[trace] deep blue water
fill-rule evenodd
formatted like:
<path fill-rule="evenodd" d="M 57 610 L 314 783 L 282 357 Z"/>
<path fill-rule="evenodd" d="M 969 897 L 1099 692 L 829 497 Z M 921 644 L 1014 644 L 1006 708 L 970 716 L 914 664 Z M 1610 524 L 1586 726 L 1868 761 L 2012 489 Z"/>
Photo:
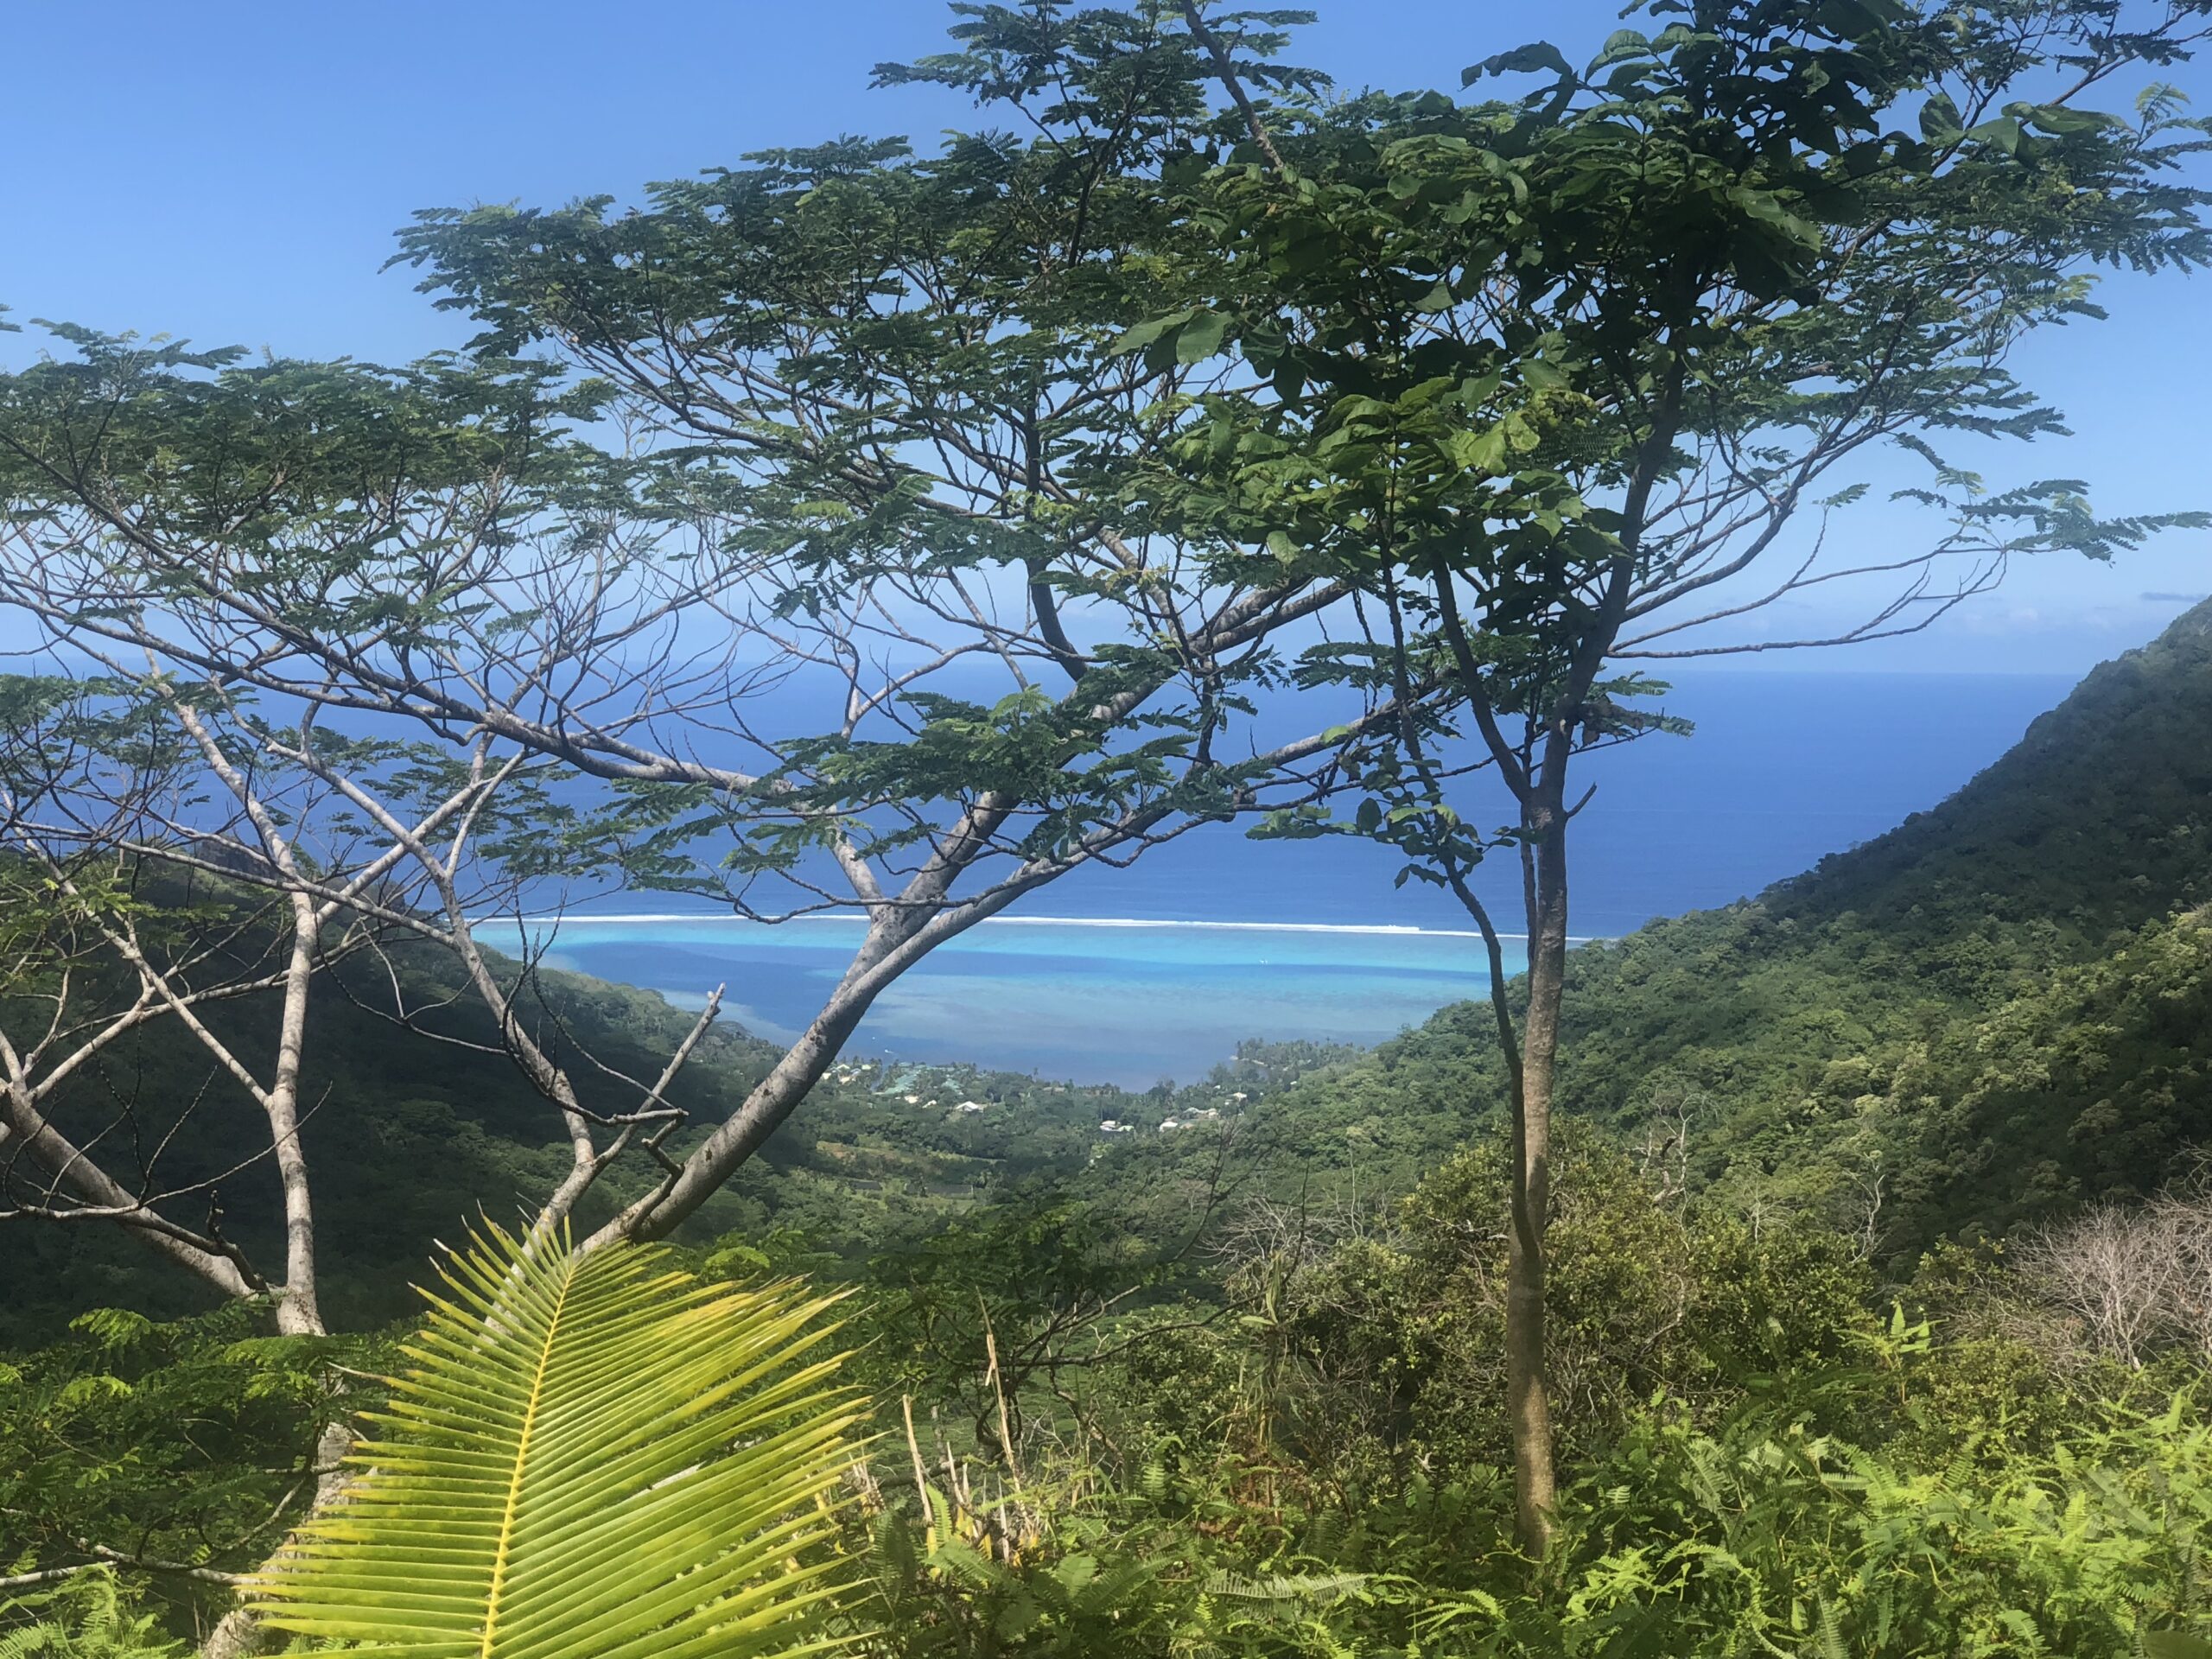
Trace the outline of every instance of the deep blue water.
<path fill-rule="evenodd" d="M 1451 897 L 1419 883 L 1392 888 L 1397 861 L 1384 850 L 1349 838 L 1254 844 L 1231 826 L 1211 825 L 1146 854 L 1131 869 L 1079 871 L 938 951 L 883 995 L 855 1039 L 852 1052 L 988 1065 L 1135 1086 L 1199 1075 L 1246 1038 L 1376 1041 L 1486 986 L 1480 946 Z M 1653 737 L 1584 763 L 1599 791 L 1580 820 L 1570 881 L 1577 934 L 1617 935 L 1656 917 L 1731 902 L 1885 830 L 1941 799 L 2004 752 L 2070 688 L 2064 677 L 1738 672 L 1681 679 L 1669 707 L 1697 722 L 1694 737 Z M 557 963 L 652 988 L 690 1006 L 721 982 L 734 1018 L 769 1036 L 800 1027 L 849 958 L 858 924 L 814 918 L 773 928 L 700 916 L 664 919 L 569 918 L 552 944 Z M 1516 913 L 1516 873 L 1502 863 L 1485 882 L 1503 928 Z M 1470 784 L 1471 809 L 1487 785 Z"/>

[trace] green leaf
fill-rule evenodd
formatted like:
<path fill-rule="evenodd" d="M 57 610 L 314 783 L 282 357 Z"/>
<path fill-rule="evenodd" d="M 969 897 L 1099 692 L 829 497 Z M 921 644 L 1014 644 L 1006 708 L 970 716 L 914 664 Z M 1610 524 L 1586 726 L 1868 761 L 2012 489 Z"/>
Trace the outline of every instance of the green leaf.
<path fill-rule="evenodd" d="M 2117 127 L 2120 124 L 2111 116 L 2101 111 L 2076 109 L 2063 105 L 2035 105 L 2018 110 L 2021 118 L 2039 130 L 2056 136 L 2075 134 Z"/>
<path fill-rule="evenodd" d="M 1508 432 L 1503 422 L 1482 432 L 1462 431 L 1452 434 L 1444 445 L 1452 461 L 1463 469 L 1492 474 L 1503 469 L 1507 457 Z"/>
<path fill-rule="evenodd" d="M 150 1335 L 154 1329 L 153 1322 L 135 1311 L 111 1308 L 94 1308 L 70 1321 L 70 1329 L 89 1336 L 100 1346 L 108 1349 L 130 1348 Z"/>
<path fill-rule="evenodd" d="M 1193 308 L 1185 308 L 1135 325 L 1120 334 L 1108 347 L 1109 356 L 1128 355 L 1148 348 L 1171 332 L 1179 328 L 1193 316 Z"/>
<path fill-rule="evenodd" d="M 441 1267 L 447 1290 L 404 1352 L 414 1363 L 351 1461 L 359 1470 L 342 1503 L 306 1526 L 255 1591 L 270 1624 L 315 1638 L 366 1643 L 374 1652 L 486 1659 L 696 1659 L 817 1650 L 804 1616 L 837 1589 L 830 1497 L 853 1456 L 854 1396 L 833 1386 L 839 1359 L 801 1359 L 822 1341 L 824 1302 L 787 1283 L 755 1290 L 698 1283 L 652 1247 L 614 1246 L 583 1256 L 551 1240 L 534 1249 L 494 1228 Z"/>
<path fill-rule="evenodd" d="M 2016 154 L 2023 135 L 2022 128 L 2018 119 L 2008 115 L 1985 121 L 1968 130 L 1966 136 L 1990 143 L 2009 155 Z"/>
<path fill-rule="evenodd" d="M 1221 348 L 1229 327 L 1229 319 L 1223 314 L 1203 310 L 1182 326 L 1176 338 L 1176 361 L 1186 365 L 1198 363 L 1215 355 Z"/>
<path fill-rule="evenodd" d="M 1933 143 L 1947 144 L 1957 139 L 1964 131 L 1962 118 L 1955 102 L 1948 94 L 1939 92 L 1929 99 L 1920 111 L 1918 121 L 1923 136 Z"/>
<path fill-rule="evenodd" d="M 1821 0 L 1817 14 L 1820 25 L 1832 34 L 1847 40 L 1862 40 L 1901 22 L 1907 15 L 1905 8 L 1893 0 Z"/>
<path fill-rule="evenodd" d="M 1557 48 L 1547 42 L 1535 42 L 1498 54 L 1465 68 L 1461 75 L 1463 87 L 1487 76 L 1551 69 L 1564 79 L 1572 79 L 1574 74 L 1567 60 Z"/>
<path fill-rule="evenodd" d="M 76 1411 L 105 1401 L 129 1398 L 132 1393 L 130 1385 L 120 1378 L 100 1372 L 72 1378 L 57 1394 L 54 1403 L 63 1412 Z"/>

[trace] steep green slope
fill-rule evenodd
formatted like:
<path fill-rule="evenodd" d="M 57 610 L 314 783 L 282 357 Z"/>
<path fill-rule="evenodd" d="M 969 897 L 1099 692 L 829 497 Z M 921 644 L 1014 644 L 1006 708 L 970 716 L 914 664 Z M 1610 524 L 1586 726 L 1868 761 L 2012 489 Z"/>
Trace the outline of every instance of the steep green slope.
<path fill-rule="evenodd" d="M 1562 1081 L 1570 1110 L 1665 1157 L 1681 1130 L 1689 1179 L 1708 1188 L 1814 1209 L 1907 1256 L 1942 1233 L 2005 1227 L 2081 1198 L 2155 1187 L 2212 1128 L 2212 929 L 2190 912 L 2212 896 L 2212 603 L 2182 618 L 2156 643 L 2097 669 L 2009 753 L 1939 807 L 1746 903 L 1669 920 L 1573 955 Z M 1027 1175 L 1058 1175 L 1130 1212 L 1178 1217 L 1226 1179 L 1307 1194 L 1317 1180 L 1369 1196 L 1400 1190 L 1492 1120 L 1503 1090 L 1485 1007 L 1462 1004 L 1374 1052 L 1283 1084 L 1259 1068 L 1234 1084 L 1258 1098 L 1224 1156 L 1210 1135 L 1140 1136 L 1101 1148 L 1100 1116 L 1156 1117 L 1176 1105 L 976 1072 L 919 1086 L 1001 1101 L 1009 1110 L 950 1116 L 863 1075 L 828 1084 L 692 1230 L 695 1237 L 791 1227 L 854 1262 Z M 429 1242 L 480 1205 L 497 1215 L 547 1189 L 561 1161 L 546 1109 L 502 1058 L 410 1038 L 334 995 L 315 1007 L 310 1047 L 319 1104 L 304 1133 L 318 1178 L 329 1314 L 357 1327 L 398 1315 Z M 33 1339 L 90 1304 L 176 1313 L 197 1304 L 192 1289 L 125 1242 L 19 1224 L 5 1234 L 13 1294 L 0 1313 L 0 1344 Z M 199 1117 L 170 1154 L 173 1178 L 212 1176 L 257 1147 L 255 1116 L 207 1083 L 205 1060 L 159 1031 L 111 1066 L 145 1099 Z M 549 975 L 550 1013 L 599 1058 L 634 1074 L 652 1072 L 689 1022 L 648 993 Z M 772 1056 L 734 1033 L 709 1043 L 678 1091 L 701 1122 L 724 1116 Z M 272 1206 L 266 1169 L 251 1167 L 223 1183 L 232 1231 L 251 1249 Z M 1185 1092 L 1221 1105 L 1219 1081 Z"/>
<path fill-rule="evenodd" d="M 2088 1196 L 2144 1194 L 2193 1167 L 2192 1151 L 2212 1138 L 2212 922 L 2201 909 L 2144 929 L 2107 957 L 2060 971 L 2049 987 L 2021 996 L 1986 1020 L 1958 1023 L 1930 1043 L 1907 1045 L 1882 1103 L 1900 1156 L 1893 1194 L 1900 1231 L 1919 1238 L 1965 1217 L 1999 1230 Z"/>
<path fill-rule="evenodd" d="M 309 1012 L 303 1141 L 313 1175 L 324 1313 L 335 1328 L 363 1329 L 409 1313 L 433 1243 L 480 1211 L 505 1223 L 556 1185 L 569 1159 L 551 1109 L 503 1054 L 400 1033 L 371 1009 L 389 989 L 352 970 L 354 996 L 326 981 Z M 878 1074 L 848 1070 L 823 1084 L 804 1109 L 686 1230 L 695 1243 L 733 1230 L 760 1236 L 784 1226 L 854 1262 L 997 1185 L 1039 1171 L 1078 1171 L 1090 1156 L 1102 1110 L 1096 1093 L 958 1067 L 909 1077 L 944 1101 L 934 1111 L 881 1088 Z M 60 1106 L 61 1120 L 131 1184 L 172 1191 L 212 1182 L 226 1234 L 257 1261 L 281 1260 L 276 1190 L 260 1114 L 182 1033 L 157 1024 L 118 1051 Z M 207 1306 L 197 1284 L 107 1228 L 16 1220 L 0 1224 L 9 1294 L 0 1300 L 0 1348 L 49 1339 L 86 1306 L 122 1306 L 166 1319 Z M 652 994 L 576 976 L 543 974 L 538 1039 L 567 1061 L 588 1105 L 622 1110 L 636 1097 L 599 1068 L 652 1078 L 692 1022 Z M 725 1027 L 704 1042 L 670 1094 L 696 1125 L 670 1143 L 676 1151 L 730 1113 L 780 1051 Z M 412 1005 L 432 1007 L 456 995 L 451 965 L 421 954 L 404 963 Z M 230 1007 L 212 1020 L 250 1055 L 268 1052 L 270 1008 Z M 589 1225 L 651 1179 L 641 1161 L 611 1171 L 578 1218 Z M 445 1018 L 446 1034 L 489 1046 L 496 1034 L 480 1011 L 459 1000 Z M 206 1190 L 168 1205 L 180 1220 L 201 1224 L 210 1198 Z M 947 1109 L 968 1097 L 995 1103 L 976 1115 Z"/>
<path fill-rule="evenodd" d="M 1693 1181 L 1740 1195 L 1814 1206 L 1855 1230 L 1868 1222 L 1890 1252 L 1912 1252 L 1942 1232 L 2009 1225 L 2055 1205 L 2157 1185 L 2212 1129 L 2203 925 L 2175 918 L 2212 894 L 2212 602 L 2192 609 L 2151 645 L 2099 667 L 2011 752 L 1936 809 L 1750 901 L 1669 920 L 1573 953 L 1561 1077 L 1569 1110 L 1658 1147 L 1679 1129 Z M 1366 1157 L 1380 1179 L 1397 1179 L 1494 1114 L 1503 1083 L 1484 1010 L 1467 1004 L 1287 1097 L 1268 1129 L 1296 1163 L 1352 1168 Z M 1716 807 L 1712 833 L 1727 834 L 1728 808 Z"/>

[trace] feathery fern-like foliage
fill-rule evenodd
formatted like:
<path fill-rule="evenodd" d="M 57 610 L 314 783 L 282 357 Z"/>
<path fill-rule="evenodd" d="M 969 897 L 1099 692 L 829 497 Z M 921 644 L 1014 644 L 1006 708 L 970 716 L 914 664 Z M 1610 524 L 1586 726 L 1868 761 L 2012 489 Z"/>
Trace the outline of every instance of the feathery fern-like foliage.
<path fill-rule="evenodd" d="M 827 1303 L 792 1284 L 743 1289 L 693 1281 L 654 1249 L 620 1246 L 579 1256 L 561 1244 L 536 1249 L 494 1228 L 442 1264 L 447 1294 L 428 1294 L 432 1313 L 404 1351 L 412 1363 L 351 1460 L 361 1470 L 338 1505 L 307 1526 L 257 1588 L 271 1624 L 417 1659 L 737 1659 L 827 1645 L 811 1618 L 839 1588 L 831 1492 L 851 1459 L 859 1402 L 836 1382 L 839 1357 L 820 1357 Z"/>
<path fill-rule="evenodd" d="M 162 1634 L 153 1616 L 140 1611 L 122 1592 L 112 1567 L 94 1565 L 53 1586 L 20 1595 L 0 1595 L 0 1659 L 182 1659 L 183 1647 Z"/>

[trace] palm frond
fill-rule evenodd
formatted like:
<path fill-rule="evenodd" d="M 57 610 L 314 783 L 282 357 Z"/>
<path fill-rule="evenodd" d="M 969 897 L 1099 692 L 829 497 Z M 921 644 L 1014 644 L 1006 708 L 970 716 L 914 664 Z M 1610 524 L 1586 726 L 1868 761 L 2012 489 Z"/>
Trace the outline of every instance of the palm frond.
<path fill-rule="evenodd" d="M 404 1352 L 412 1363 L 351 1459 L 360 1470 L 340 1503 L 304 1528 L 255 1588 L 268 1622 L 282 1629 L 424 1659 L 733 1659 L 822 1647 L 807 1617 L 840 1588 L 831 1492 L 851 1460 L 859 1401 L 834 1382 L 842 1357 L 819 1357 L 828 1303 L 791 1284 L 746 1289 L 697 1282 L 651 1247 L 617 1246 L 579 1257 L 565 1246 L 533 1249 L 494 1227 L 441 1264 L 446 1291 Z"/>

